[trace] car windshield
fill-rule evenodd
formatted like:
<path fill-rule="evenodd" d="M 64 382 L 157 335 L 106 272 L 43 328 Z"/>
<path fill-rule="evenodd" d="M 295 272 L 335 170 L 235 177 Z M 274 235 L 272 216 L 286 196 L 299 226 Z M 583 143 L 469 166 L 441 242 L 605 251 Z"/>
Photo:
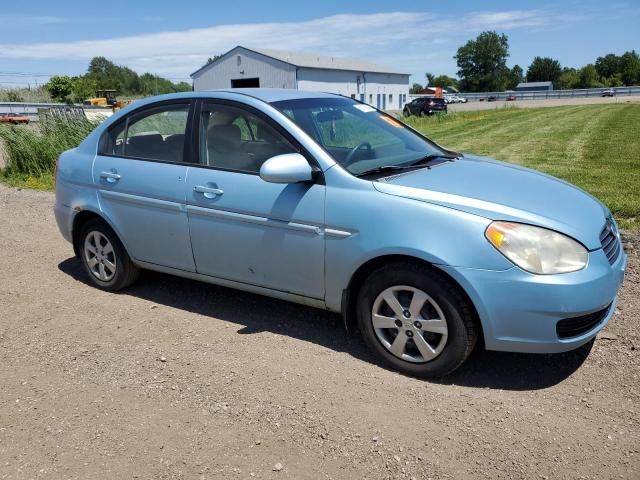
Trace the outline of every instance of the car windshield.
<path fill-rule="evenodd" d="M 291 119 L 322 146 L 332 157 L 352 174 L 359 175 L 386 167 L 399 167 L 417 162 L 427 157 L 434 157 L 448 153 L 410 129 L 394 118 L 367 105 L 347 98 L 308 98 L 275 102 L 271 104 Z"/>

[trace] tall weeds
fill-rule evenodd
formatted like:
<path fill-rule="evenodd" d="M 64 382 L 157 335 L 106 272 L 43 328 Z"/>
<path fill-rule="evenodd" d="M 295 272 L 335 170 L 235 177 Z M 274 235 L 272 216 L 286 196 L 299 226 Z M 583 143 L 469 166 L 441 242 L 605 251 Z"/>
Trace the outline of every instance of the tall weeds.
<path fill-rule="evenodd" d="M 54 170 L 56 159 L 64 151 L 78 146 L 94 128 L 98 125 L 82 117 L 72 118 L 64 118 L 46 117 L 36 125 L 0 126 L 0 138 L 3 142 L 6 157 L 6 166 L 3 172 L 5 176 L 20 175 L 38 177 L 52 174 Z"/>

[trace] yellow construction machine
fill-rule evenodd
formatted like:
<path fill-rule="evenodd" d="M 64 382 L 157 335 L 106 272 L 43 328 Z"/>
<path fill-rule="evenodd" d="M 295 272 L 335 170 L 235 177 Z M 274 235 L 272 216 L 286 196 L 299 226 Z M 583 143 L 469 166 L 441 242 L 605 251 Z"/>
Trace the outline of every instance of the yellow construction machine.
<path fill-rule="evenodd" d="M 127 105 L 128 105 L 128 101 L 121 100 L 117 100 L 116 96 L 118 92 L 112 89 L 101 89 L 96 91 L 96 96 L 92 98 L 85 100 L 84 105 L 90 106 L 103 107 L 111 107 L 115 111 L 120 109 Z"/>

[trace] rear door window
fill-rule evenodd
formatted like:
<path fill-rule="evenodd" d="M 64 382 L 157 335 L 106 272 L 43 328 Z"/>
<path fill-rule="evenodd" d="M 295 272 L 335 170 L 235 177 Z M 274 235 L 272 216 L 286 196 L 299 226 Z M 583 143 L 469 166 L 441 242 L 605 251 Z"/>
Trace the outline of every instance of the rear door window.
<path fill-rule="evenodd" d="M 102 154 L 131 158 L 172 162 L 179 163 L 185 161 L 185 143 L 190 104 L 173 104 L 155 107 L 133 114 L 108 132 L 106 140 L 103 144 Z"/>

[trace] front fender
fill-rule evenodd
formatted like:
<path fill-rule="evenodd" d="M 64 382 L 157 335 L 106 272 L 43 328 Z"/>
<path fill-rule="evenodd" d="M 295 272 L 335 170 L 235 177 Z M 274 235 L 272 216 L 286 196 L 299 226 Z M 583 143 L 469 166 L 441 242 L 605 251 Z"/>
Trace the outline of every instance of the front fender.
<path fill-rule="evenodd" d="M 357 179 L 350 185 L 342 187 L 340 180 L 331 179 L 333 168 L 327 172 L 326 216 L 326 228 L 349 232 L 348 236 L 336 237 L 328 236 L 326 242 L 326 304 L 331 311 L 340 311 L 343 291 L 347 288 L 354 273 L 363 265 L 374 258 L 390 255 L 401 255 L 416 258 L 432 264 L 500 271 L 512 268 L 512 264 L 485 240 L 484 231 L 491 221 L 483 217 L 442 206 L 402 197 L 387 195 L 374 189 L 372 183 Z"/>

